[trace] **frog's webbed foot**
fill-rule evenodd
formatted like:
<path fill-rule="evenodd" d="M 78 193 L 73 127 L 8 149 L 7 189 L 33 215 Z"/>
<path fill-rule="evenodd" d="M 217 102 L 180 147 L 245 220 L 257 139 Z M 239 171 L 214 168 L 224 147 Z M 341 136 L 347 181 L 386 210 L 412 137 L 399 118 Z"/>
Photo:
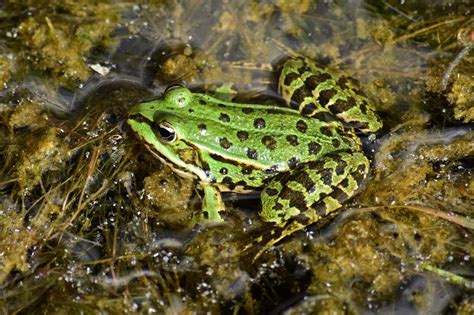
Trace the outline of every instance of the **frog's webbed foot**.
<path fill-rule="evenodd" d="M 253 238 L 249 243 L 243 247 L 242 253 L 245 255 L 249 255 L 252 262 L 254 262 L 265 252 L 271 248 L 275 245 L 281 240 L 290 235 L 304 228 L 299 222 L 293 221 L 283 228 L 274 226 L 269 230 L 264 232 Z"/>
<path fill-rule="evenodd" d="M 330 154 L 318 161 L 310 162 L 301 165 L 291 172 L 276 177 L 270 181 L 262 193 L 262 210 L 260 215 L 264 221 L 275 223 L 276 227 L 263 236 L 256 238 L 254 244 L 249 244 L 247 248 L 260 244 L 263 248 L 256 254 L 255 260 L 266 250 L 287 236 L 317 221 L 340 208 L 344 202 L 355 194 L 368 173 L 369 161 L 362 153 L 347 153 L 342 152 Z"/>

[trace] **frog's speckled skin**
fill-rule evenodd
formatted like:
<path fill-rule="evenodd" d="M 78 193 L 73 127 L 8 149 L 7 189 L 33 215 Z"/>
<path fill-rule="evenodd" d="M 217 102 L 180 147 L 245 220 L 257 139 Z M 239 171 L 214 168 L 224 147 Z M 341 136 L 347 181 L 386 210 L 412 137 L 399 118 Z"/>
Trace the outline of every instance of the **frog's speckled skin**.
<path fill-rule="evenodd" d="M 289 106 L 300 111 L 304 115 L 325 120 L 328 113 L 335 116 L 346 123 L 350 127 L 358 129 L 363 132 L 374 132 L 378 130 L 382 127 L 382 123 L 375 113 L 372 105 L 363 92 L 359 89 L 357 81 L 352 78 L 326 70 L 319 68 L 316 64 L 298 59 L 296 60 L 291 59 L 284 64 L 280 77 L 279 84 L 279 90 L 282 95 Z"/>
<path fill-rule="evenodd" d="M 233 103 L 220 100 L 204 94 L 194 93 L 185 88 L 176 88 L 167 92 L 163 99 L 137 105 L 130 112 L 129 124 L 151 151 L 181 175 L 196 178 L 204 190 L 205 196 L 203 207 L 208 219 L 215 221 L 221 220 L 219 213 L 224 207 L 220 197 L 222 191 L 246 192 L 263 189 L 261 218 L 285 228 L 273 234 L 270 245 L 291 233 L 319 220 L 323 216 L 339 208 L 344 201 L 354 195 L 369 169 L 369 160 L 361 153 L 361 145 L 352 128 L 357 128 L 362 131 L 375 131 L 382 127 L 368 100 L 350 78 L 328 72 L 307 61 L 290 59 L 283 65 L 279 82 L 279 90 L 290 108 L 266 105 Z"/>

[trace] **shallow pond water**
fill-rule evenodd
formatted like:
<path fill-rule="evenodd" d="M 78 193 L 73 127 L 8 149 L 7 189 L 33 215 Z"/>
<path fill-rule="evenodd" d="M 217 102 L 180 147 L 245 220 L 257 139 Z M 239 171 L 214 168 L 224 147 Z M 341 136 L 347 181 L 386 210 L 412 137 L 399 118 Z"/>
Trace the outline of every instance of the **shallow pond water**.
<path fill-rule="evenodd" d="M 0 313 L 214 313 L 251 314 L 338 313 L 469 314 L 474 312 L 473 278 L 474 148 L 474 82 L 473 78 L 474 8 L 468 1 L 411 2 L 397 1 L 360 1 L 341 3 L 303 0 L 297 1 L 21 1 L 6 0 L 0 3 Z M 179 176 L 152 154 L 126 124 L 129 109 L 137 103 L 160 98 L 168 87 L 178 84 L 231 102 L 285 105 L 276 88 L 278 66 L 287 58 L 307 58 L 326 68 L 355 78 L 383 120 L 383 128 L 371 135 L 359 134 L 372 169 L 355 197 L 344 203 L 341 209 L 292 234 L 266 250 L 254 243 L 274 228 L 257 215 L 261 207 L 260 194 L 224 193 L 224 223 L 214 224 L 200 220 L 202 192 L 197 182 Z"/>

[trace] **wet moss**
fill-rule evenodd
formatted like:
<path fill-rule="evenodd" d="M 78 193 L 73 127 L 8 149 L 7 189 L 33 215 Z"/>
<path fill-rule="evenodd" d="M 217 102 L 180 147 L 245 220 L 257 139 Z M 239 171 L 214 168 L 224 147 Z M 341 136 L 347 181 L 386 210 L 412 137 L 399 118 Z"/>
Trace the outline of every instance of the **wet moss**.
<path fill-rule="evenodd" d="M 456 81 L 453 84 L 451 91 L 448 95 L 449 100 L 454 104 L 454 117 L 466 123 L 474 121 L 474 101 L 472 96 L 474 95 L 474 81 L 469 73 L 464 74 L 458 73 Z"/>
<path fill-rule="evenodd" d="M 9 127 L 13 129 L 28 128 L 33 130 L 37 130 L 46 127 L 50 118 L 41 105 L 34 101 L 28 100 L 24 100 L 12 113 L 9 119 L 8 123 Z"/>
<path fill-rule="evenodd" d="M 23 151 L 17 166 L 18 182 L 22 189 L 27 191 L 35 188 L 35 186 L 40 184 L 45 173 L 53 174 L 56 172 L 60 172 L 65 166 L 70 157 L 70 152 L 67 147 L 58 136 L 60 130 L 53 128 L 48 130 L 44 135 L 41 135 L 37 138 L 26 141 L 25 146 L 30 149 Z M 55 181 L 58 179 L 52 178 L 48 180 Z M 56 174 L 52 177 L 55 177 L 59 174 Z"/>
<path fill-rule="evenodd" d="M 11 64 L 8 58 L 4 56 L 0 56 L 0 90 L 4 89 L 11 75 L 11 69 L 10 71 Z"/>
<path fill-rule="evenodd" d="M 4 9 L 14 17 L 17 11 L 21 19 L 16 19 L 17 23 L 14 27 L 18 29 L 18 37 L 21 41 L 12 41 L 11 45 L 23 56 L 22 61 L 47 75 L 57 79 L 57 84 L 69 87 L 77 87 L 80 81 L 84 81 L 91 74 L 87 60 L 93 47 L 112 45 L 109 35 L 116 28 L 119 17 L 119 11 L 115 9 L 106 1 L 102 1 L 95 3 L 88 1 L 29 1 L 23 2 L 7 1 Z M 35 13 L 23 16 L 21 12 L 34 12 Z"/>
<path fill-rule="evenodd" d="M 473 311 L 474 313 L 474 298 L 472 297 L 468 297 L 470 298 L 467 298 L 463 301 L 460 304 L 457 309 L 457 314 L 462 315 L 467 315 L 472 313 Z"/>
<path fill-rule="evenodd" d="M 376 156 L 377 165 L 375 177 L 363 195 L 375 197 L 379 204 L 406 204 L 411 202 L 438 207 L 442 205 L 446 210 L 450 209 L 449 203 L 453 202 L 461 207 L 458 209 L 469 209 L 471 200 L 469 196 L 472 177 L 472 171 L 464 163 L 473 157 L 473 132 L 468 130 L 451 131 L 430 133 L 425 131 L 408 132 L 392 137 L 382 145 Z M 394 186 L 397 193 L 394 193 Z"/>
<path fill-rule="evenodd" d="M 180 226 L 185 227 L 190 225 L 192 214 L 188 206 L 193 190 L 193 185 L 191 180 L 179 178 L 168 168 L 154 172 L 146 177 L 143 182 L 144 186 L 144 196 L 143 200 L 145 205 L 157 208 L 157 215 L 161 221 L 168 225 L 176 228 Z"/>
<path fill-rule="evenodd" d="M 165 60 L 160 66 L 160 70 L 158 73 L 159 78 L 165 82 L 177 82 L 188 79 L 192 77 L 196 77 L 198 69 L 196 64 L 192 58 L 184 54 L 176 54 Z"/>

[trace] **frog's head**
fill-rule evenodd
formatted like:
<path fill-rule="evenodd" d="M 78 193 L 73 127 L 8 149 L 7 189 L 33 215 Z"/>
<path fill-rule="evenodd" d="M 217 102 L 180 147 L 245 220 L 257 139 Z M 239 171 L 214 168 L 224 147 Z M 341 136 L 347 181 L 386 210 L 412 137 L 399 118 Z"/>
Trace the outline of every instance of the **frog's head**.
<path fill-rule="evenodd" d="M 141 103 L 133 107 L 129 112 L 128 124 L 135 133 L 145 144 L 148 149 L 158 158 L 183 176 L 188 176 L 193 174 L 203 179 L 206 175 L 200 166 L 199 157 L 194 147 L 187 141 L 189 124 L 188 119 L 184 113 L 190 113 L 194 97 L 193 93 L 186 88 L 181 87 L 177 87 L 167 91 L 162 99 L 149 102 Z"/>

